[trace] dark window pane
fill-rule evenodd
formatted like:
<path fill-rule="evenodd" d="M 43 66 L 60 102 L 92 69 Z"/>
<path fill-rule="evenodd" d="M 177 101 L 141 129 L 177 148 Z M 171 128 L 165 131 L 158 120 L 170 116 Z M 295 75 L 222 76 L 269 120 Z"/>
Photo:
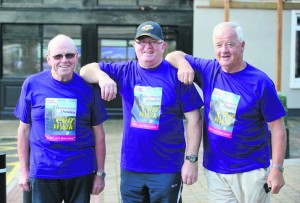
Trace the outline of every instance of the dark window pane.
<path fill-rule="evenodd" d="M 75 26 L 63 25 L 47 25 L 43 26 L 39 25 L 20 25 L 16 24 L 12 25 L 8 24 L 4 24 L 2 28 L 3 52 L 3 73 L 4 77 L 26 77 L 37 72 L 49 69 L 50 67 L 46 60 L 47 48 L 49 40 L 56 36 L 58 34 L 64 34 L 70 36 L 74 41 L 78 49 L 79 57 L 78 65 L 76 71 L 77 73 L 81 65 L 81 27 L 76 25 Z"/>
<path fill-rule="evenodd" d="M 4 0 L 1 2 L 6 3 L 41 3 L 44 1 L 42 0 Z"/>
<path fill-rule="evenodd" d="M 60 1 L 56 0 L 43 0 L 43 3 L 47 5 L 47 4 L 52 5 L 54 5 L 58 7 L 63 7 L 67 5 L 83 5 L 83 1 L 85 0 L 58 0 Z"/>
<path fill-rule="evenodd" d="M 136 27 L 131 26 L 127 27 L 123 26 L 99 26 L 98 29 L 98 45 L 99 49 L 98 60 L 102 60 L 108 62 L 116 62 L 132 60 L 136 59 L 134 50 L 132 46 L 135 35 Z"/>
<path fill-rule="evenodd" d="M 136 5 L 137 0 L 98 0 L 98 4 L 101 5 Z"/>
<path fill-rule="evenodd" d="M 176 40 L 166 40 L 167 44 L 167 47 L 164 53 L 164 57 L 169 53 L 176 50 L 177 44 L 176 45 Z"/>
<path fill-rule="evenodd" d="M 119 38 L 124 39 L 124 38 L 129 39 L 133 39 L 135 36 L 136 27 L 132 27 L 116 26 L 99 26 L 98 29 L 98 38 L 113 38 L 115 39 Z"/>
<path fill-rule="evenodd" d="M 295 61 L 295 78 L 300 78 L 300 31 L 297 31 L 296 34 L 296 45 L 295 56 L 296 54 Z"/>
<path fill-rule="evenodd" d="M 38 40 L 3 40 L 3 71 L 4 77 L 25 76 L 26 76 L 30 75 L 39 71 L 39 63 L 38 59 L 40 54 L 40 44 Z"/>
<path fill-rule="evenodd" d="M 142 6 L 175 6 L 176 4 L 176 0 L 139 0 L 139 5 Z"/>
<path fill-rule="evenodd" d="M 118 62 L 123 61 L 134 60 L 135 58 L 135 54 L 134 50 L 132 46 L 129 42 L 130 41 L 125 39 L 123 40 L 116 40 L 102 39 L 104 40 L 99 40 L 100 54 L 98 58 L 98 60 L 102 60 L 106 62 Z"/>
<path fill-rule="evenodd" d="M 3 25 L 3 31 L 2 31 L 4 39 L 5 38 L 9 38 L 22 37 L 22 38 L 27 37 L 29 38 L 38 37 L 40 36 L 39 27 L 40 26 L 34 25 L 15 25 L 5 24 L 7 25 Z"/>
<path fill-rule="evenodd" d="M 72 38 L 76 38 L 80 39 L 81 37 L 81 26 L 73 25 L 45 25 L 43 28 L 44 38 L 48 38 L 50 39 L 59 34 L 64 34 L 69 36 Z"/>

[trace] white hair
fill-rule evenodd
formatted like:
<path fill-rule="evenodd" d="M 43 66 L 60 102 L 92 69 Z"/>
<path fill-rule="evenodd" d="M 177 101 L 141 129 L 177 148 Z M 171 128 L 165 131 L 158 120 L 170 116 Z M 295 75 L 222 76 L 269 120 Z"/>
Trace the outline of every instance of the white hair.
<path fill-rule="evenodd" d="M 57 35 L 49 41 L 48 46 L 48 54 L 49 54 L 52 47 L 53 42 L 57 40 L 62 40 L 60 39 L 68 40 L 74 47 L 74 49 L 77 53 L 77 49 L 75 44 L 73 40 L 73 39 L 66 35 L 62 34 L 59 34 Z"/>
<path fill-rule="evenodd" d="M 218 24 L 217 24 L 214 29 L 213 33 L 214 33 L 213 35 L 215 35 L 215 32 L 221 27 L 224 26 L 228 26 L 234 28 L 235 32 L 236 32 L 238 41 L 243 42 L 245 40 L 244 37 L 244 33 L 242 27 L 236 22 L 223 22 Z"/>

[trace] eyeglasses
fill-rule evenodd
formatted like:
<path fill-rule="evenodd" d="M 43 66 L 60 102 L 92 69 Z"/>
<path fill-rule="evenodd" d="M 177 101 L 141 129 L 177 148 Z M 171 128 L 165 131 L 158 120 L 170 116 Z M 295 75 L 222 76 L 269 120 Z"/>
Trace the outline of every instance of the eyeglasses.
<path fill-rule="evenodd" d="M 52 56 L 55 60 L 60 60 L 65 56 L 66 59 L 71 59 L 75 57 L 76 53 L 68 53 L 64 55 L 63 54 L 59 54 Z"/>
<path fill-rule="evenodd" d="M 147 46 L 145 45 L 149 44 L 153 46 L 154 45 L 158 45 L 163 43 L 163 41 L 149 40 L 151 41 L 140 41 L 136 40 L 135 42 L 140 45 L 143 46 Z"/>
<path fill-rule="evenodd" d="M 263 186 L 264 189 L 266 193 L 270 192 L 271 188 L 270 186 L 269 188 L 267 183 L 266 182 Z"/>

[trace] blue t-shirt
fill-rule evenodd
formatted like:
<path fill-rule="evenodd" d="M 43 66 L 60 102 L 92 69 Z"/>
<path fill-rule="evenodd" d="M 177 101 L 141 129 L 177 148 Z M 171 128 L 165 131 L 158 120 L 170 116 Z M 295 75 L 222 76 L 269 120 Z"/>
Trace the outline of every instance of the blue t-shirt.
<path fill-rule="evenodd" d="M 197 91 L 193 85 L 186 86 L 177 79 L 177 70 L 166 61 L 164 59 L 158 67 L 151 69 L 142 68 L 137 61 L 133 61 L 115 64 L 99 62 L 101 69 L 117 82 L 119 92 L 122 97 L 124 126 L 121 156 L 121 169 L 137 172 L 156 173 L 171 173 L 180 172 L 183 164 L 186 144 L 184 134 L 184 113 L 201 107 L 203 103 Z"/>
<path fill-rule="evenodd" d="M 244 70 L 234 73 L 227 73 L 223 71 L 217 60 L 208 60 L 186 55 L 186 58 L 195 70 L 195 81 L 201 88 L 203 92 L 205 107 L 204 109 L 206 126 L 203 139 L 204 145 L 203 166 L 208 169 L 219 173 L 228 174 L 239 173 L 261 168 L 267 168 L 270 163 L 270 158 L 269 133 L 267 123 L 273 121 L 286 115 L 284 108 L 279 99 L 273 83 L 267 75 L 258 69 L 248 64 Z"/>
<path fill-rule="evenodd" d="M 21 94 L 14 112 L 15 116 L 24 123 L 31 124 L 30 139 L 30 177 L 50 179 L 60 179 L 77 177 L 92 173 L 97 167 L 95 152 L 95 141 L 92 126 L 98 125 L 105 121 L 108 117 L 100 96 L 99 88 L 92 86 L 84 81 L 78 74 L 74 73 L 72 79 L 67 82 L 59 82 L 52 77 L 50 70 L 41 72 L 28 77 L 23 84 Z"/>

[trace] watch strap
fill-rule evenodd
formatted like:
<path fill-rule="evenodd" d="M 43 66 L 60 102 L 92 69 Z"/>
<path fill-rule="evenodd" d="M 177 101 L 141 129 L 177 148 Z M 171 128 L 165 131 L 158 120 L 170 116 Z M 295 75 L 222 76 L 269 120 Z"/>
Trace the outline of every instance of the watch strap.
<path fill-rule="evenodd" d="M 102 171 L 98 171 L 97 170 L 96 175 L 104 178 L 106 177 L 106 173 L 104 171 L 100 172 Z"/>

